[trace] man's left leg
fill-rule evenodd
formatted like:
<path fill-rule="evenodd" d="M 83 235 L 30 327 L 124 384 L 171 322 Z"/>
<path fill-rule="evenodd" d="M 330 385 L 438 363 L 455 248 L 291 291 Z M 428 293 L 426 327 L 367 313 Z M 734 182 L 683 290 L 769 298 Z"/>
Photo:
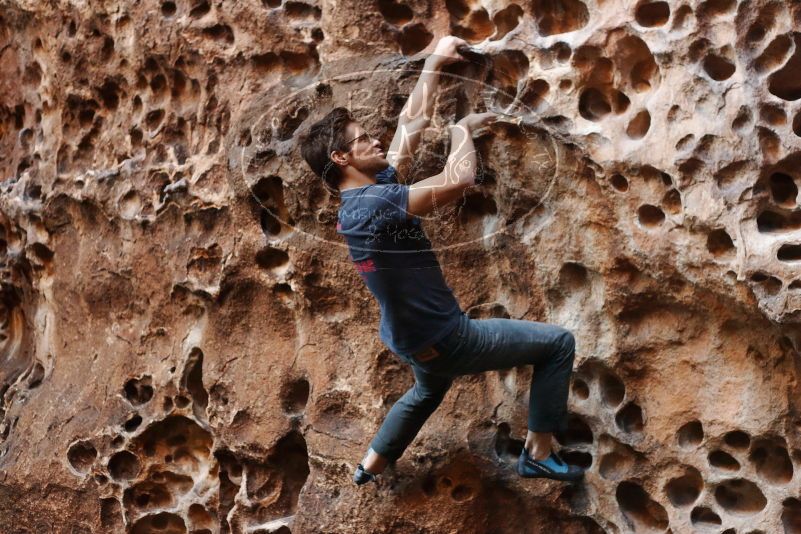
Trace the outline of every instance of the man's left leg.
<path fill-rule="evenodd" d="M 425 422 L 441 403 L 452 382 L 451 378 L 432 375 L 412 365 L 416 383 L 391 407 L 378 432 L 372 441 L 368 453 L 359 468 L 354 479 L 358 484 L 371 480 L 373 476 L 382 472 L 388 463 L 397 460 L 416 436 Z"/>

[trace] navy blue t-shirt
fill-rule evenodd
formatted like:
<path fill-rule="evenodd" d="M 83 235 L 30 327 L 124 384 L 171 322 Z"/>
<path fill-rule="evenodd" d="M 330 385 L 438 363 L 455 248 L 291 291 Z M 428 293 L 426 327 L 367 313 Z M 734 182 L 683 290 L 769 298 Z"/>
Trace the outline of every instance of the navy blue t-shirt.
<path fill-rule="evenodd" d="M 341 191 L 341 204 L 338 217 L 337 232 L 345 236 L 350 252 L 350 256 L 362 278 L 379 303 L 381 315 L 379 332 L 381 340 L 396 354 L 407 357 L 439 341 L 456 327 L 462 311 L 450 288 L 446 283 L 438 261 L 417 217 L 407 218 L 409 186 L 397 183 L 395 167 L 390 166 L 376 175 L 377 183 Z"/>

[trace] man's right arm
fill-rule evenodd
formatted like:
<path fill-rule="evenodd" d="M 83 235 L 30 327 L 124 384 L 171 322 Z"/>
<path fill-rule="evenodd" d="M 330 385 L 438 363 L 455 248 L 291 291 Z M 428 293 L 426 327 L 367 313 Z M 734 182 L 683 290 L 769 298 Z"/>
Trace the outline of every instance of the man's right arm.
<path fill-rule="evenodd" d="M 409 187 L 409 193 L 407 217 L 427 215 L 437 207 L 443 206 L 461 197 L 464 190 L 468 187 L 475 184 L 476 162 L 475 148 L 472 138 L 472 132 L 485 126 L 497 119 L 497 114 L 489 113 L 471 114 L 450 127 L 452 136 L 450 152 L 444 169 L 441 173 L 417 182 Z"/>

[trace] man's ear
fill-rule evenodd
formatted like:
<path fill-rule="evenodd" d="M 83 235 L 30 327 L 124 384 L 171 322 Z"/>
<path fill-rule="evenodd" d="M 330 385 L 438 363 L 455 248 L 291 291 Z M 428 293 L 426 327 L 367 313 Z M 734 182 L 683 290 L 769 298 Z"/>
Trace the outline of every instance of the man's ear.
<path fill-rule="evenodd" d="M 334 150 L 329 155 L 330 159 L 336 164 L 345 166 L 348 162 L 346 153 L 338 150 Z"/>

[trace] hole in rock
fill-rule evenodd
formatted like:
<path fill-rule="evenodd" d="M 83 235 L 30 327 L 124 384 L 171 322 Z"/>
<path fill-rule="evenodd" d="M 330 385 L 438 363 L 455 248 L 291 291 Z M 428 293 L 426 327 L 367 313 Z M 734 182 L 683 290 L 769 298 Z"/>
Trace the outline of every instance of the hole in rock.
<path fill-rule="evenodd" d="M 616 64 L 623 79 L 628 79 L 630 85 L 636 92 L 640 93 L 650 90 L 655 77 L 660 73 L 653 55 L 645 42 L 636 36 L 629 35 L 621 39 L 616 43 L 614 55 Z"/>
<path fill-rule="evenodd" d="M 584 27 L 589 21 L 589 11 L 586 5 L 579 0 L 533 0 L 531 4 L 531 11 L 536 21 L 539 32 L 542 36 L 547 36 L 574 31 Z"/>
<path fill-rule="evenodd" d="M 142 417 L 139 415 L 135 415 L 130 418 L 124 423 L 124 429 L 128 432 L 132 432 L 138 428 L 142 421 Z"/>
<path fill-rule="evenodd" d="M 703 478 L 698 470 L 690 467 L 686 470 L 685 474 L 679 477 L 671 479 L 665 486 L 665 492 L 673 507 L 682 507 L 692 505 L 698 498 L 703 488 Z"/>
<path fill-rule="evenodd" d="M 703 427 L 700 421 L 695 420 L 685 424 L 677 431 L 677 441 L 680 447 L 688 449 L 697 447 L 703 441 L 704 435 Z"/>
<path fill-rule="evenodd" d="M 762 283 L 764 290 L 767 294 L 772 296 L 778 294 L 781 289 L 783 285 L 782 281 L 777 278 L 773 276 L 769 276 Z"/>
<path fill-rule="evenodd" d="M 637 432 L 641 432 L 644 426 L 642 410 L 637 404 L 630 402 L 616 414 L 615 419 L 616 423 L 621 430 L 628 433 Z"/>
<path fill-rule="evenodd" d="M 734 472 L 740 470 L 740 464 L 733 456 L 723 451 L 718 450 L 711 452 L 708 456 L 708 461 L 711 466 L 724 471 Z"/>
<path fill-rule="evenodd" d="M 567 464 L 577 465 L 585 469 L 589 469 L 592 464 L 592 454 L 586 452 L 566 449 L 562 449 L 558 453 Z"/>
<path fill-rule="evenodd" d="M 402 55 L 413 55 L 427 47 L 434 37 L 422 23 L 406 24 L 398 38 Z"/>
<path fill-rule="evenodd" d="M 648 227 L 655 227 L 660 225 L 664 222 L 665 216 L 664 212 L 658 207 L 648 204 L 644 204 L 638 210 L 638 218 L 641 225 Z"/>
<path fill-rule="evenodd" d="M 470 11 L 466 17 L 452 27 L 452 33 L 457 36 L 462 38 L 470 43 L 475 43 L 484 40 L 492 35 L 496 31 L 486 10 L 479 7 Z"/>
<path fill-rule="evenodd" d="M 634 463 L 634 454 L 624 445 L 620 445 L 618 450 L 613 451 L 603 455 L 599 464 L 599 472 L 604 479 L 611 480 L 619 480 L 625 477 L 627 473 Z"/>
<path fill-rule="evenodd" d="M 605 405 L 611 408 L 615 408 L 619 406 L 625 397 L 625 385 L 617 376 L 609 372 L 602 372 L 599 377 L 598 385 L 599 384 L 601 399 Z"/>
<path fill-rule="evenodd" d="M 235 40 L 233 29 L 229 26 L 225 24 L 218 24 L 202 29 L 202 35 L 211 39 L 229 44 L 233 44 Z"/>
<path fill-rule="evenodd" d="M 297 414 L 303 412 L 307 404 L 310 392 L 310 384 L 304 377 L 285 384 L 282 393 L 282 405 L 285 412 L 291 414 Z"/>
<path fill-rule="evenodd" d="M 510 462 L 516 462 L 522 452 L 524 444 L 522 440 L 512 438 L 510 427 L 507 423 L 500 423 L 497 428 L 494 443 L 494 449 L 498 457 Z"/>
<path fill-rule="evenodd" d="M 746 106 L 741 106 L 741 107 L 732 123 L 732 129 L 739 131 L 743 131 L 751 125 L 752 119 L 752 114 L 750 109 Z"/>
<path fill-rule="evenodd" d="M 768 80 L 769 91 L 774 95 L 784 100 L 791 101 L 798 100 L 801 96 L 801 76 L 797 76 L 801 69 L 801 33 L 794 33 L 795 51 L 791 57 L 781 69 L 771 74 Z"/>
<path fill-rule="evenodd" d="M 177 395 L 174 399 L 174 403 L 176 407 L 181 408 L 186 408 L 190 403 L 190 399 L 185 396 L 181 395 Z"/>
<path fill-rule="evenodd" d="M 711 527 L 718 526 L 722 524 L 721 518 L 713 511 L 707 507 L 697 507 L 692 510 L 690 518 L 693 525 L 697 527 Z"/>
<path fill-rule="evenodd" d="M 794 498 L 788 498 L 783 501 L 783 508 L 781 516 L 781 520 L 784 530 L 784 534 L 801 534 L 801 500 Z"/>
<path fill-rule="evenodd" d="M 453 500 L 457 502 L 464 502 L 470 500 L 475 497 L 476 491 L 473 487 L 463 484 L 458 484 L 452 489 L 450 494 Z"/>
<path fill-rule="evenodd" d="M 284 3 L 283 8 L 285 15 L 290 18 L 299 19 L 320 19 L 322 12 L 320 7 L 310 5 L 304 2 L 292 1 L 291 0 Z"/>
<path fill-rule="evenodd" d="M 767 501 L 764 495 L 757 485 L 750 481 L 745 479 L 734 479 L 724 481 L 715 489 L 714 496 L 718 504 L 725 510 L 730 513 L 737 515 L 753 515 L 765 508 Z"/>
<path fill-rule="evenodd" d="M 775 173 L 770 176 L 770 186 L 771 196 L 774 202 L 784 207 L 795 207 L 796 201 L 798 194 L 798 188 L 793 178 L 786 174 L 782 173 Z"/>
<path fill-rule="evenodd" d="M 145 118 L 145 122 L 147 126 L 150 130 L 154 130 L 160 125 L 164 118 L 165 114 L 164 110 L 160 109 L 156 109 L 148 112 Z"/>
<path fill-rule="evenodd" d="M 589 88 L 582 92 L 579 98 L 579 112 L 584 119 L 596 122 L 600 120 L 612 111 L 611 106 L 602 92 L 594 88 Z"/>
<path fill-rule="evenodd" d="M 181 517 L 175 514 L 167 512 L 161 512 L 157 514 L 144 516 L 136 521 L 130 531 L 131 534 L 185 534 L 187 531 L 184 521 Z"/>
<path fill-rule="evenodd" d="M 189 507 L 188 516 L 194 528 L 213 528 L 214 519 L 212 515 L 202 504 L 194 503 Z"/>
<path fill-rule="evenodd" d="M 386 20 L 392 24 L 400 26 L 412 20 L 413 14 L 411 8 L 401 3 L 390 0 L 378 0 L 378 7 L 379 11 Z"/>
<path fill-rule="evenodd" d="M 781 149 L 781 142 L 777 134 L 773 131 L 764 127 L 757 127 L 760 146 L 764 158 L 768 160 L 773 160 L 777 158 Z"/>
<path fill-rule="evenodd" d="M 499 40 L 503 38 L 518 26 L 520 19 L 523 15 L 523 10 L 519 5 L 512 3 L 503 9 L 497 12 L 493 18 L 493 22 L 496 28 L 496 31 L 491 40 Z"/>
<path fill-rule="evenodd" d="M 749 461 L 754 465 L 758 476 L 772 484 L 777 485 L 787 484 L 792 480 L 794 468 L 787 450 L 783 445 L 766 440 L 761 440 L 755 443 L 749 455 Z"/>
<path fill-rule="evenodd" d="M 801 137 L 801 111 L 799 111 L 796 115 L 793 121 L 792 127 L 793 131 L 796 136 Z"/>
<path fill-rule="evenodd" d="M 302 107 L 288 114 L 281 119 L 277 133 L 278 140 L 283 141 L 291 139 L 296 131 L 308 116 L 308 111 L 306 107 Z"/>
<path fill-rule="evenodd" d="M 707 74 L 715 81 L 722 81 L 731 77 L 736 70 L 735 65 L 729 60 L 717 55 L 711 54 L 704 59 L 703 67 Z"/>
<path fill-rule="evenodd" d="M 698 10 L 699 18 L 704 18 L 717 16 L 729 13 L 734 10 L 738 0 L 707 0 L 701 4 Z"/>
<path fill-rule="evenodd" d="M 153 78 L 150 82 L 150 88 L 153 94 L 157 96 L 161 95 L 165 92 L 166 88 L 166 78 L 161 73 Z"/>
<path fill-rule="evenodd" d="M 801 261 L 801 244 L 785 244 L 780 247 L 777 253 L 777 259 L 784 262 L 790 262 Z"/>
<path fill-rule="evenodd" d="M 589 388 L 586 382 L 580 379 L 574 379 L 572 385 L 572 391 L 575 396 L 581 400 L 586 400 L 589 396 Z"/>
<path fill-rule="evenodd" d="M 662 1 L 656 2 L 643 2 L 638 5 L 635 11 L 635 19 L 642 27 L 654 27 L 661 26 L 668 22 L 670 15 L 670 8 L 667 2 Z"/>
<path fill-rule="evenodd" d="M 285 251 L 270 247 L 266 247 L 259 251 L 256 256 L 256 262 L 261 268 L 268 269 L 276 269 L 284 266 L 289 263 L 289 256 Z"/>
<path fill-rule="evenodd" d="M 616 489 L 616 499 L 623 514 L 630 523 L 635 531 L 648 531 L 652 529 L 665 530 L 669 525 L 667 513 L 660 504 L 652 500 L 648 494 L 640 485 L 633 482 L 626 481 L 621 483 Z"/>
<path fill-rule="evenodd" d="M 784 62 L 787 54 L 793 46 L 793 40 L 787 35 L 780 35 L 773 40 L 766 48 L 764 52 L 754 61 L 753 68 L 760 73 L 764 73 L 773 70 Z"/>
<path fill-rule="evenodd" d="M 270 506 L 283 515 L 292 515 L 297 508 L 299 494 L 309 475 L 308 454 L 305 440 L 300 432 L 292 431 L 279 441 L 265 463 L 248 462 L 245 466 L 247 477 L 246 491 L 249 498 L 259 500 L 271 497 L 278 491 L 280 495 L 279 499 Z"/>
<path fill-rule="evenodd" d="M 176 5 L 173 1 L 169 1 L 161 3 L 161 11 L 164 16 L 168 17 L 174 15 L 176 11 Z"/>
<path fill-rule="evenodd" d="M 120 481 L 129 480 L 135 478 L 138 474 L 140 470 L 140 463 L 138 457 L 129 451 L 126 450 L 115 453 L 110 459 L 108 463 L 108 470 L 113 479 Z"/>
<path fill-rule="evenodd" d="M 626 131 L 628 137 L 634 140 L 642 139 L 647 133 L 649 131 L 651 123 L 651 118 L 650 114 L 647 110 L 643 110 L 636 115 L 629 124 Z"/>
<path fill-rule="evenodd" d="M 662 204 L 666 211 L 672 214 L 677 214 L 681 212 L 682 208 L 681 200 L 681 196 L 678 190 L 673 188 L 666 192 L 662 199 Z"/>
<path fill-rule="evenodd" d="M 629 107 L 631 102 L 627 95 L 621 91 L 616 90 L 612 94 L 612 99 L 613 111 L 617 114 L 621 114 L 625 112 Z"/>
<path fill-rule="evenodd" d="M 27 385 L 28 389 L 34 389 L 41 385 L 45 373 L 44 368 L 41 363 L 37 361 L 34 365 L 27 379 Z"/>
<path fill-rule="evenodd" d="M 91 443 L 85 441 L 81 441 L 74 444 L 68 448 L 67 457 L 70 464 L 77 472 L 84 474 L 89 471 L 97 456 L 97 451 Z"/>
<path fill-rule="evenodd" d="M 100 520 L 101 526 L 105 528 L 107 532 L 120 532 L 124 531 L 121 507 L 119 501 L 115 498 L 104 498 L 100 500 Z"/>
<path fill-rule="evenodd" d="M 801 228 L 801 211 L 794 212 L 787 216 L 783 214 L 771 211 L 763 211 L 757 218 L 757 227 L 760 232 L 765 233 L 788 231 L 795 230 Z"/>
<path fill-rule="evenodd" d="M 203 360 L 203 352 L 198 348 L 193 348 L 188 357 L 181 381 L 181 386 L 187 390 L 192 398 L 197 416 L 203 416 L 208 404 L 208 394 L 203 384 L 202 372 Z"/>
<path fill-rule="evenodd" d="M 564 446 L 570 446 L 593 443 L 593 434 L 591 429 L 587 423 L 580 417 L 571 413 L 568 417 L 567 428 L 564 432 L 560 432 L 556 434 L 557 441 Z"/>
<path fill-rule="evenodd" d="M 146 375 L 139 378 L 132 378 L 125 383 L 123 390 L 124 397 L 133 405 L 140 405 L 146 403 L 152 399 L 154 390 L 151 384 L 151 377 Z"/>
<path fill-rule="evenodd" d="M 460 223 L 464 225 L 469 223 L 497 213 L 497 205 L 495 201 L 491 196 L 487 196 L 483 193 L 473 193 L 464 197 L 457 205 Z"/>
<path fill-rule="evenodd" d="M 545 80 L 538 79 L 526 84 L 519 98 L 522 103 L 533 109 L 537 109 L 545 100 L 545 98 L 551 88 Z"/>
<path fill-rule="evenodd" d="M 458 19 L 462 19 L 469 14 L 470 10 L 470 5 L 464 0 L 446 0 L 445 5 L 448 11 L 454 18 Z"/>
<path fill-rule="evenodd" d="M 610 182 L 613 188 L 620 192 L 626 192 L 629 187 L 628 180 L 623 176 L 619 174 L 615 174 L 610 178 Z"/>
<path fill-rule="evenodd" d="M 571 293 L 583 287 L 587 284 L 588 277 L 586 268 L 582 264 L 575 262 L 566 262 L 561 268 L 559 274 L 559 286 L 566 292 Z"/>
<path fill-rule="evenodd" d="M 732 239 L 726 231 L 722 229 L 713 230 L 708 236 L 707 241 L 707 249 L 714 257 L 720 257 L 730 255 L 735 249 Z"/>

